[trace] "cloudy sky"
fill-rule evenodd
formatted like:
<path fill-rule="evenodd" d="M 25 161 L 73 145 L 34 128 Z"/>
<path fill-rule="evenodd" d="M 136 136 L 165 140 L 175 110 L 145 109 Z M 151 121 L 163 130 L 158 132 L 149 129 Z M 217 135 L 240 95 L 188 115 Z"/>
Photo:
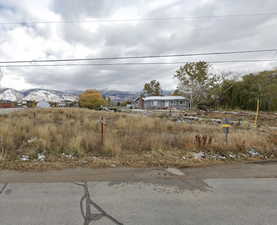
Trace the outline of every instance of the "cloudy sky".
<path fill-rule="evenodd" d="M 246 50 L 267 49 L 276 49 L 277 33 L 277 0 L 271 0 L 186 0 L 90 0 L 0 0 L 0 61 L 79 58 L 155 55 Z M 172 76 L 179 65 L 141 65 L 131 66 L 117 65 L 115 66 L 82 66 L 2 68 L 3 76 L 1 83 L 2 87 L 9 87 L 19 89 L 24 89 L 36 87 L 66 90 L 67 89 L 85 89 L 90 88 L 128 90 L 138 90 L 142 88 L 144 83 L 153 79 L 159 80 L 164 89 L 174 89 L 177 82 Z M 212 61 L 225 60 L 254 59 L 277 59 L 277 52 L 236 55 L 185 57 L 159 59 L 132 59 L 127 62 L 180 62 L 202 60 Z M 217 72 L 222 71 L 230 71 L 239 74 L 276 68 L 277 62 L 260 62 L 258 63 L 237 63 L 213 64 L 213 70 Z M 92 63 L 105 63 L 126 62 L 126 60 L 111 61 L 96 61 Z M 180 17 L 185 19 L 165 19 Z M 160 20 L 149 20 L 152 18 L 160 18 Z"/>

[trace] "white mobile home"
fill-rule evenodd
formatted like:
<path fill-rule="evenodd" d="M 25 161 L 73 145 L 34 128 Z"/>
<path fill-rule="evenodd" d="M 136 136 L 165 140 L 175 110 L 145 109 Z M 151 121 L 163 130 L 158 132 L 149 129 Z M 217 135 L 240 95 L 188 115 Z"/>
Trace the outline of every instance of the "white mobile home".
<path fill-rule="evenodd" d="M 190 103 L 188 99 L 182 96 L 151 96 L 143 98 L 143 108 L 146 109 L 185 109 L 189 108 Z"/>

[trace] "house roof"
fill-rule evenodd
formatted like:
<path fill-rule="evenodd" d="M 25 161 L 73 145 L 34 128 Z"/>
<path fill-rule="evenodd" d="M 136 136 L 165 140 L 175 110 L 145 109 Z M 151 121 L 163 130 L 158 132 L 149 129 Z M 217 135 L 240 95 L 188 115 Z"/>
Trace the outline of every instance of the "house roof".
<path fill-rule="evenodd" d="M 185 100 L 186 98 L 182 96 L 149 96 L 144 98 L 143 97 L 144 101 L 155 100 Z"/>

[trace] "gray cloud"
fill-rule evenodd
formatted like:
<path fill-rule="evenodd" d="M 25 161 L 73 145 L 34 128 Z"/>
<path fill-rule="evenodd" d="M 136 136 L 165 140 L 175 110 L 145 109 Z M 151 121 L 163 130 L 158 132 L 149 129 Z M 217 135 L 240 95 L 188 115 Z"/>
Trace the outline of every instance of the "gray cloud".
<path fill-rule="evenodd" d="M 119 0 L 115 1 L 107 0 L 95 0 L 91 1 L 85 0 L 60 0 L 58 1 L 53 1 L 52 7 L 53 11 L 61 15 L 62 15 L 63 18 L 68 19 L 79 19 L 85 17 L 93 17 L 104 18 L 109 17 L 110 14 L 121 8 L 126 7 L 133 3 L 127 0 Z M 138 4 L 145 1 L 141 1 L 139 0 L 135 2 Z"/>
<path fill-rule="evenodd" d="M 277 2 L 273 0 L 262 1 L 258 0 L 232 1 L 226 0 L 178 1 L 145 1 L 103 0 L 91 1 L 85 0 L 77 1 L 73 0 L 45 1 L 46 9 L 40 17 L 35 11 L 38 6 L 31 3 L 27 6 L 23 4 L 18 5 L 15 0 L 8 4 L 0 0 L 0 19 L 12 20 L 13 16 L 18 19 L 47 20 L 85 20 L 93 18 L 108 18 L 112 17 L 131 18 L 138 18 L 189 17 L 184 20 L 124 22 L 110 23 L 100 22 L 96 23 L 52 24 L 34 25 L 30 27 L 23 25 L 0 26 L 0 32 L 5 34 L 0 37 L 0 43 L 8 46 L 0 50 L 0 58 L 4 60 L 5 56 L 22 59 L 30 57 L 34 58 L 41 57 L 57 58 L 86 57 L 98 57 L 159 54 L 169 54 L 191 52 L 240 50 L 274 48 L 277 36 L 274 31 L 277 24 L 276 15 L 250 16 L 237 16 L 195 19 L 189 18 L 213 15 L 240 14 L 246 14 L 277 11 Z M 11 69 L 7 72 L 23 77 L 26 83 L 35 87 L 44 87 L 60 89 L 70 89 L 103 88 L 133 90 L 141 89 L 144 83 L 152 79 L 161 80 L 164 89 L 172 89 L 176 83 L 172 77 L 178 65 L 146 65 L 144 66 L 126 66 L 46 68 L 37 68 Z M 276 67 L 277 63 L 237 63 L 235 64 L 218 64 L 213 66 L 215 72 L 219 70 L 241 72 L 257 71 Z M 272 58 L 277 56 L 272 53 L 257 54 L 182 58 L 170 59 L 156 59 L 152 61 L 218 60 Z M 21 51 L 12 48 L 17 40 L 20 44 Z M 20 37 L 15 34 L 16 29 L 25 34 Z M 14 50 L 16 56 L 7 53 L 10 48 Z M 131 60 L 135 62 L 142 61 L 146 62 L 151 60 Z M 31 43 L 35 46 L 33 49 Z"/>

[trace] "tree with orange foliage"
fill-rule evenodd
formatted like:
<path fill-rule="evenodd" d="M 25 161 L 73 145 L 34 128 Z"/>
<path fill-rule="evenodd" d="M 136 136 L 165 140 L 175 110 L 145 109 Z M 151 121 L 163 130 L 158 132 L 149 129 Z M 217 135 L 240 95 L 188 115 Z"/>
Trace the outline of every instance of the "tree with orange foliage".
<path fill-rule="evenodd" d="M 96 90 L 86 90 L 85 92 L 80 95 L 79 99 L 79 103 L 80 107 L 82 107 L 92 109 L 99 109 L 101 106 L 106 105 L 106 100 L 105 100 L 100 92 Z"/>

